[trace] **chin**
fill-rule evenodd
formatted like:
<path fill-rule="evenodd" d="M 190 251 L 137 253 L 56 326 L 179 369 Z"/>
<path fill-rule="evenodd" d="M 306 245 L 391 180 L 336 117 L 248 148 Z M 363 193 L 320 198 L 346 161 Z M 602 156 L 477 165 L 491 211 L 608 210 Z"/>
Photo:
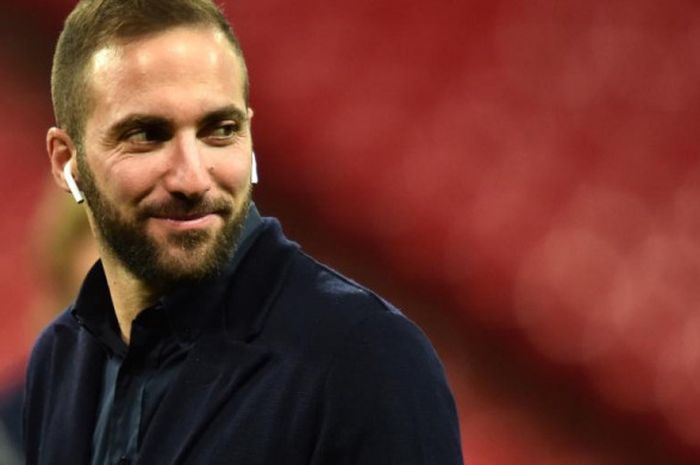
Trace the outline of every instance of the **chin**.
<path fill-rule="evenodd" d="M 198 249 L 181 249 L 161 255 L 156 266 L 160 271 L 158 274 L 166 281 L 173 283 L 199 281 L 218 274 L 225 266 L 231 254 L 223 254 L 219 251 L 218 256 L 215 249 L 210 243 L 207 247 L 202 247 Z"/>

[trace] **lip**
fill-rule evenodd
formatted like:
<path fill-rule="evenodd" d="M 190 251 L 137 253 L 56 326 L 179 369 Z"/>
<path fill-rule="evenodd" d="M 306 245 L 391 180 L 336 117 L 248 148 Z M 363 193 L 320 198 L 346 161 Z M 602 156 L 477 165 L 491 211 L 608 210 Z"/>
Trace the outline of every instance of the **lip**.
<path fill-rule="evenodd" d="M 204 229 L 212 226 L 218 222 L 221 217 L 215 213 L 206 213 L 204 214 L 197 214 L 172 217 L 152 217 L 151 219 L 157 224 L 162 225 L 169 229 L 180 230 L 187 230 Z"/>

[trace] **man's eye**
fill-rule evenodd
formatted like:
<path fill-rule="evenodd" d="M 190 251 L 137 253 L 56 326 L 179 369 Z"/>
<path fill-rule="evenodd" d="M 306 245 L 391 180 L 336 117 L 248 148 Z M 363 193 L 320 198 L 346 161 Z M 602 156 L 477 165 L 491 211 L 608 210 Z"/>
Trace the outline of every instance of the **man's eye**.
<path fill-rule="evenodd" d="M 129 133 L 125 135 L 124 139 L 129 142 L 140 143 L 142 143 L 148 141 L 148 136 L 146 132 L 147 131 L 139 130 L 138 131 L 134 131 Z"/>
<path fill-rule="evenodd" d="M 134 129 L 124 134 L 123 138 L 126 142 L 138 144 L 162 142 L 167 139 L 167 136 L 163 130 L 159 128 L 137 128 L 139 129 Z"/>
<path fill-rule="evenodd" d="M 239 131 L 239 127 L 238 123 L 232 122 L 227 122 L 211 126 L 204 136 L 209 139 L 219 141 L 226 141 L 230 139 L 236 135 Z"/>

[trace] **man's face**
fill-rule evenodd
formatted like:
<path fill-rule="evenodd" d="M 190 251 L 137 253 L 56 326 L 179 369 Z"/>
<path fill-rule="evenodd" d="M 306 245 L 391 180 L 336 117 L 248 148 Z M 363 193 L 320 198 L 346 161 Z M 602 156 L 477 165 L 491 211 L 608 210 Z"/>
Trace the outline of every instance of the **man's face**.
<path fill-rule="evenodd" d="M 251 112 L 246 106 L 243 94 L 244 71 L 239 58 L 223 34 L 207 27 L 179 27 L 164 32 L 101 49 L 94 55 L 87 92 L 92 92 L 93 110 L 86 120 L 83 152 L 78 158 L 79 182 L 88 202 L 94 229 L 103 251 L 115 259 L 136 277 L 151 286 L 170 286 L 180 281 L 201 279 L 221 269 L 234 249 L 250 202 L 251 138 L 249 120 Z"/>

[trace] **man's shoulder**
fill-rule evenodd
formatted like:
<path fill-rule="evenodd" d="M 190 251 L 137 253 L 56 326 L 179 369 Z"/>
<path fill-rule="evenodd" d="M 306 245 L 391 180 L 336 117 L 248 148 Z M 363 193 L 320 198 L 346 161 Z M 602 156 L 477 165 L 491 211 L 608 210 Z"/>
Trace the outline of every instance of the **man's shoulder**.
<path fill-rule="evenodd" d="M 46 326 L 40 334 L 39 339 L 55 337 L 56 334 L 70 333 L 79 329 L 79 325 L 77 319 L 73 314 L 74 304 L 72 303 L 58 313 L 56 317 Z"/>
<path fill-rule="evenodd" d="M 346 327 L 359 323 L 367 319 L 383 315 L 392 315 L 401 319 L 406 319 L 400 310 L 372 290 L 344 275 L 330 266 L 322 263 L 299 249 L 289 274 L 287 285 L 280 296 L 281 300 L 289 299 L 299 310 L 309 314 L 314 318 L 330 318 L 337 319 Z"/>
<path fill-rule="evenodd" d="M 37 338 L 32 351 L 30 362 L 33 363 L 44 358 L 52 353 L 58 346 L 62 346 L 67 342 L 76 340 L 79 330 L 79 325 L 72 313 L 72 304 L 63 311 L 50 323 L 44 328 Z"/>
<path fill-rule="evenodd" d="M 321 350 L 332 352 L 336 350 L 341 351 L 355 343 L 372 345 L 391 344 L 404 347 L 410 347 L 432 354 L 433 349 L 425 334 L 395 306 L 370 289 L 299 250 L 295 255 L 284 285 L 279 293 L 266 326 L 266 333 L 305 341 L 299 345 L 315 352 Z"/>
<path fill-rule="evenodd" d="M 323 406 L 323 420 L 329 440 L 319 447 L 320 455 L 336 453 L 337 444 L 347 444 L 349 449 L 382 462 L 398 457 L 397 463 L 415 463 L 427 447 L 435 454 L 436 463 L 459 463 L 461 456 L 455 407 L 442 364 L 429 340 L 422 330 L 393 305 L 371 290 L 299 251 L 294 258 L 286 289 L 280 296 L 282 311 L 272 312 L 270 323 L 278 337 L 272 347 L 285 354 L 290 354 L 304 367 L 305 375 L 317 368 L 324 386 L 319 395 Z M 367 446 L 367 437 L 383 438 L 381 451 Z M 395 442 L 384 435 L 390 430 L 394 438 L 402 438 Z"/>
<path fill-rule="evenodd" d="M 402 314 L 399 310 L 372 290 L 344 275 L 330 266 L 322 263 L 306 253 L 300 250 L 295 261 L 295 266 L 292 271 L 290 278 L 297 291 L 304 292 L 308 298 L 339 310 L 349 310 L 358 318 L 362 318 L 378 312 L 385 313 Z"/>
<path fill-rule="evenodd" d="M 399 310 L 371 290 L 310 256 L 297 244 L 288 240 L 284 235 L 278 222 L 271 218 L 264 218 L 262 231 L 257 242 L 250 250 L 247 262 L 241 268 L 239 287 L 246 289 L 240 291 L 239 295 L 246 296 L 257 293 L 264 293 L 264 299 L 240 299 L 261 304 L 262 313 L 272 312 L 270 316 L 287 317 L 286 326 L 316 322 L 318 326 L 329 332 L 336 326 L 347 328 L 373 316 L 382 314 L 393 315 L 398 318 L 405 318 Z"/>

